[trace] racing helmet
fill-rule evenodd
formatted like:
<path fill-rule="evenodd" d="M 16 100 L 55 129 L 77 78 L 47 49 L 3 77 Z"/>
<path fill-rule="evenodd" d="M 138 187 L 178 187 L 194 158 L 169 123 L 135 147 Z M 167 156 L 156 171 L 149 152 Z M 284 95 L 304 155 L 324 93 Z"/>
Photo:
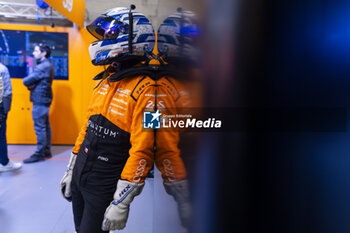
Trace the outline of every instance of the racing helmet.
<path fill-rule="evenodd" d="M 180 7 L 177 12 L 172 14 L 164 20 L 158 29 L 157 38 L 157 47 L 160 55 L 166 62 L 171 63 L 185 63 L 194 65 L 198 65 L 200 57 L 199 54 L 198 42 L 199 34 L 199 29 L 195 14 L 191 11 L 183 11 Z"/>
<path fill-rule="evenodd" d="M 130 8 L 118 7 L 109 10 L 97 18 L 87 26 L 87 30 L 98 40 L 91 43 L 89 47 L 89 52 L 91 60 L 94 65 L 105 65 L 110 64 L 114 61 L 119 62 L 132 59 L 140 61 L 146 60 L 146 53 L 153 50 L 155 42 L 154 30 L 149 20 L 141 13 L 135 11 L 133 4 Z"/>

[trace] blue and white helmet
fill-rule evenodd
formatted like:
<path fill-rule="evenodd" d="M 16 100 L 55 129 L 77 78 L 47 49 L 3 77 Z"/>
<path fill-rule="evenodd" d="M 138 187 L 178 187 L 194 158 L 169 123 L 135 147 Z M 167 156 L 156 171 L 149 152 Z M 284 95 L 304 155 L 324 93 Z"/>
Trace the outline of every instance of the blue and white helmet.
<path fill-rule="evenodd" d="M 141 61 L 146 59 L 145 53 L 153 50 L 155 42 L 154 30 L 151 23 L 144 15 L 129 8 L 118 7 L 109 10 L 97 18 L 87 26 L 87 30 L 98 40 L 92 43 L 89 47 L 89 51 L 91 60 L 94 65 L 105 65 L 110 64 L 114 61 L 121 61 L 131 59 L 137 59 Z M 133 17 L 132 34 L 133 38 L 131 42 L 132 48 L 129 44 L 129 31 L 130 27 L 129 22 L 129 12 L 131 12 Z"/>
<path fill-rule="evenodd" d="M 198 46 L 199 30 L 198 25 L 195 14 L 190 11 L 185 11 L 179 10 L 179 11 L 171 15 L 165 19 L 159 27 L 158 31 L 157 40 L 157 48 L 164 60 L 170 63 L 174 62 L 178 62 L 196 64 L 200 63 L 199 60 L 199 44 Z"/>

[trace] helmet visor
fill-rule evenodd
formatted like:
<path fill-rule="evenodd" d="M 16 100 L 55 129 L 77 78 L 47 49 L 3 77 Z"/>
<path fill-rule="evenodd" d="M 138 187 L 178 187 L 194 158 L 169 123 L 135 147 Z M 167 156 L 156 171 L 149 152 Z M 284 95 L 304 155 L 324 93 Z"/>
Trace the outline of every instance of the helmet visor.
<path fill-rule="evenodd" d="M 119 33 L 127 33 L 128 25 L 119 21 L 112 17 L 103 15 L 96 19 L 86 27 L 90 34 L 91 34 L 96 38 L 100 40 L 105 39 L 114 39 L 118 37 Z"/>

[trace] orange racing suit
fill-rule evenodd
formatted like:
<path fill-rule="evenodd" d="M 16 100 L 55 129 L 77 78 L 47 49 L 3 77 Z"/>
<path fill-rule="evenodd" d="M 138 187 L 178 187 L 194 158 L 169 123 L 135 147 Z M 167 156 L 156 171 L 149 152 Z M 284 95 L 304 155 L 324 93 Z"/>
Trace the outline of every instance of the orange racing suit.
<path fill-rule="evenodd" d="M 164 182 L 175 182 L 186 178 L 186 171 L 178 149 L 179 133 L 174 130 L 165 130 L 143 129 L 143 112 L 159 110 L 162 114 L 169 109 L 174 109 L 181 104 L 181 83 L 170 77 L 164 77 L 154 80 L 145 75 L 127 77 L 117 81 L 109 81 L 110 76 L 99 82 L 98 87 L 94 89 L 85 122 L 76 141 L 73 152 L 78 154 L 73 172 L 72 187 L 72 195 L 74 219 L 77 232 L 101 232 L 101 225 L 104 213 L 113 198 L 118 179 L 123 179 L 136 183 L 140 183 L 144 181 L 147 174 L 155 161 L 157 168 L 161 171 Z"/>
<path fill-rule="evenodd" d="M 123 161 L 119 161 L 119 165 L 126 162 L 121 174 L 121 178 L 133 182 L 138 183 L 143 182 L 154 161 L 154 157 L 155 151 L 158 155 L 155 161 L 158 168 L 162 173 L 164 180 L 168 181 L 169 178 L 164 170 L 164 166 L 169 167 L 170 162 L 177 181 L 185 178 L 186 174 L 182 161 L 180 157 L 180 152 L 177 146 L 179 138 L 177 131 L 158 132 L 155 135 L 154 130 L 145 130 L 142 126 L 143 111 L 154 111 L 156 107 L 161 112 L 168 108 L 176 108 L 177 102 L 181 101 L 180 94 L 177 86 L 181 86 L 179 82 L 169 77 L 163 77 L 158 80 L 153 80 L 146 76 L 128 77 L 116 82 L 109 82 L 108 79 L 103 80 L 98 87 L 94 90 L 88 111 L 86 121 L 76 141 L 73 151 L 75 154 L 79 152 L 88 154 L 92 146 L 97 146 L 93 149 L 97 161 L 101 161 L 101 163 L 107 163 L 115 156 L 121 156 Z M 94 139 L 98 142 L 93 143 Z M 83 143 L 84 148 L 80 147 Z M 167 159 L 165 163 L 163 159 Z"/>

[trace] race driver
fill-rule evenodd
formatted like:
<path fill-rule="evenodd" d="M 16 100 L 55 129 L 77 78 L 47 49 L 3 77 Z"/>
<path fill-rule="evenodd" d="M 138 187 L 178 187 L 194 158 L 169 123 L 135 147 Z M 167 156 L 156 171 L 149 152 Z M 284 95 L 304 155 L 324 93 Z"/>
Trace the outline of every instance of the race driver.
<path fill-rule="evenodd" d="M 95 233 L 124 228 L 128 217 L 129 206 L 135 196 L 140 194 L 144 186 L 144 181 L 155 160 L 155 155 L 157 150 L 156 165 L 162 173 L 165 187 L 168 193 L 174 196 L 177 201 L 183 201 L 178 189 L 173 187 L 186 187 L 186 172 L 177 147 L 178 137 L 177 132 L 160 134 L 160 138 L 164 139 L 162 144 L 158 144 L 155 138 L 156 133 L 154 129 L 147 130 L 142 127 L 144 111 L 150 111 L 156 114 L 160 103 L 166 107 L 173 107 L 179 96 L 171 79 L 155 75 L 146 67 L 148 63 L 140 64 L 148 59 L 145 53 L 153 50 L 155 37 L 152 26 L 147 18 L 142 14 L 137 12 L 132 8 L 114 8 L 101 15 L 87 27 L 88 31 L 99 40 L 90 45 L 89 50 L 93 65 L 110 65 L 107 69 L 93 78 L 99 82 L 93 92 L 86 120 L 73 148 L 67 171 L 61 181 L 61 190 L 63 195 L 67 200 L 72 201 L 75 226 L 77 233 Z"/>

